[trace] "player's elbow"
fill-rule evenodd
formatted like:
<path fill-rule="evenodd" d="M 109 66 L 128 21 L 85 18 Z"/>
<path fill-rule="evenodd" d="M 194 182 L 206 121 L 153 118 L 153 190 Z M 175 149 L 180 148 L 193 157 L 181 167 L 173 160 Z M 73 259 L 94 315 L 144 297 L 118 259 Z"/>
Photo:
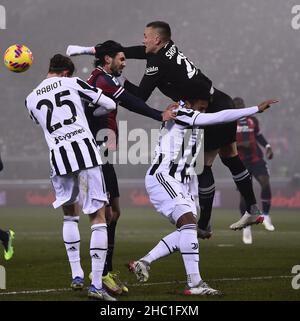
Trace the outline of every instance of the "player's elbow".
<path fill-rule="evenodd" d="M 112 111 L 116 109 L 116 104 L 114 100 L 108 97 L 103 94 L 102 94 L 99 100 L 98 104 L 103 107 L 108 111 Z"/>

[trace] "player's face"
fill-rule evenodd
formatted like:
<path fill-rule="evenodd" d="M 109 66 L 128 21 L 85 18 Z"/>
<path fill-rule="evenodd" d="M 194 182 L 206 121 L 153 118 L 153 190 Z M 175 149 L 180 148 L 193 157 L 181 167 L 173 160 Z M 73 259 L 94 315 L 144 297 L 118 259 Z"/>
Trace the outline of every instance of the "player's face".
<path fill-rule="evenodd" d="M 123 73 L 122 72 L 126 65 L 126 60 L 125 56 L 123 52 L 119 52 L 111 61 L 110 69 L 113 75 L 118 77 L 119 76 Z"/>
<path fill-rule="evenodd" d="M 159 48 L 160 40 L 159 35 L 155 29 L 150 27 L 146 27 L 144 31 L 144 36 L 143 45 L 144 43 L 146 53 L 155 53 L 157 52 Z"/>
<path fill-rule="evenodd" d="M 189 104 L 189 108 L 190 108 L 194 110 L 198 111 L 202 113 L 205 113 L 208 107 L 208 101 L 199 99 L 195 99 L 188 102 Z"/>
<path fill-rule="evenodd" d="M 235 108 L 239 109 L 244 108 L 245 108 L 245 104 L 243 100 L 244 99 L 238 98 L 236 98 L 233 100 Z"/>

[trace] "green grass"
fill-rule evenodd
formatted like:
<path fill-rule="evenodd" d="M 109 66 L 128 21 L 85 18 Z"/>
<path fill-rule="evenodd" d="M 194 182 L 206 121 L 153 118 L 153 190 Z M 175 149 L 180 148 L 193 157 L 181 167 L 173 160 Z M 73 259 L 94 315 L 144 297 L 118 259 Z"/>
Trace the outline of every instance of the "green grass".
<path fill-rule="evenodd" d="M 300 290 L 294 290 L 291 285 L 292 276 L 291 272 L 292 266 L 300 264 L 299 256 L 300 250 L 300 213 L 289 211 L 273 212 L 272 218 L 276 228 L 276 232 L 266 232 L 261 225 L 253 228 L 254 245 L 244 245 L 241 240 L 241 232 L 229 231 L 228 226 L 238 219 L 237 211 L 214 210 L 214 234 L 212 240 L 200 241 L 200 260 L 202 277 L 214 287 L 225 293 L 221 298 L 184 297 L 181 293 L 185 285 L 185 273 L 180 255 L 177 253 L 152 264 L 150 278 L 147 284 L 141 286 L 127 270 L 125 264 L 131 259 L 137 259 L 145 254 L 164 236 L 173 230 L 171 224 L 150 209 L 124 209 L 117 230 L 117 242 L 114 260 L 114 267 L 121 272 L 122 279 L 128 282 L 129 294 L 119 297 L 119 301 L 141 301 L 230 300 L 300 300 Z M 1 208 L 0 218 L 1 228 L 11 228 L 17 233 L 14 244 L 15 254 L 12 260 L 5 262 L 3 256 L 0 257 L 0 265 L 5 266 L 7 275 L 7 290 L 0 290 L 0 301 L 9 300 L 87 300 L 86 291 L 74 292 L 69 290 L 71 275 L 62 239 L 62 212 L 42 208 L 22 209 L 11 209 Z M 82 264 L 86 275 L 90 272 L 89 242 L 90 232 L 88 219 L 82 215 L 80 224 Z M 48 293 L 33 293 L 31 291 L 53 289 Z M 17 292 L 17 294 L 5 294 L 5 293 Z M 20 293 L 27 290 L 31 293 Z"/>

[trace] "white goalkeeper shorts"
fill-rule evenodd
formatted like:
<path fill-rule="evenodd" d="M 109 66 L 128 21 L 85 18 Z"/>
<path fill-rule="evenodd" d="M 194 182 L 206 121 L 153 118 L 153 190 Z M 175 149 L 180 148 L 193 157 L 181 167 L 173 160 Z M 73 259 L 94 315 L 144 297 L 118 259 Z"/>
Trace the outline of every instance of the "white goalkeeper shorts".
<path fill-rule="evenodd" d="M 196 218 L 196 208 L 193 196 L 189 192 L 189 188 L 188 184 L 184 184 L 180 182 L 171 176 L 167 174 L 158 173 L 153 175 L 146 175 L 145 180 L 145 186 L 149 196 L 151 202 L 155 208 L 160 214 L 169 219 L 172 224 L 176 224 L 177 220 L 184 214 L 191 212 Z"/>
<path fill-rule="evenodd" d="M 82 207 L 83 214 L 92 214 L 107 204 L 108 202 L 105 184 L 101 167 L 97 166 L 92 168 L 87 169 L 61 176 L 57 175 L 51 178 L 52 184 L 56 195 L 56 199 L 53 203 L 53 207 L 57 208 L 64 205 L 70 205 L 79 202 Z"/>

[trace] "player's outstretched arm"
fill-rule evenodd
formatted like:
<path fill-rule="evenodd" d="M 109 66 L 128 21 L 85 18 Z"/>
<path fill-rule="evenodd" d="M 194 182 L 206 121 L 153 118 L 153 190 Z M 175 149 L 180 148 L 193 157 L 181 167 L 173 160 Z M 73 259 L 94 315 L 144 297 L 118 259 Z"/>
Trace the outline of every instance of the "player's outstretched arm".
<path fill-rule="evenodd" d="M 94 47 L 90 47 L 75 45 L 70 45 L 67 47 L 66 54 L 67 56 L 86 55 L 95 55 L 97 49 L 93 46 Z M 134 46 L 130 47 L 123 47 L 123 50 L 125 55 L 127 59 L 146 59 L 147 57 L 144 46 Z"/>
<path fill-rule="evenodd" d="M 271 99 L 273 100 L 268 100 L 263 102 L 257 106 L 239 109 L 229 109 L 214 113 L 209 114 L 201 113 L 197 113 L 192 125 L 197 126 L 205 126 L 218 124 L 231 122 L 243 117 L 247 117 L 259 112 L 262 112 L 268 108 L 273 104 L 278 102 L 278 100 Z"/>

